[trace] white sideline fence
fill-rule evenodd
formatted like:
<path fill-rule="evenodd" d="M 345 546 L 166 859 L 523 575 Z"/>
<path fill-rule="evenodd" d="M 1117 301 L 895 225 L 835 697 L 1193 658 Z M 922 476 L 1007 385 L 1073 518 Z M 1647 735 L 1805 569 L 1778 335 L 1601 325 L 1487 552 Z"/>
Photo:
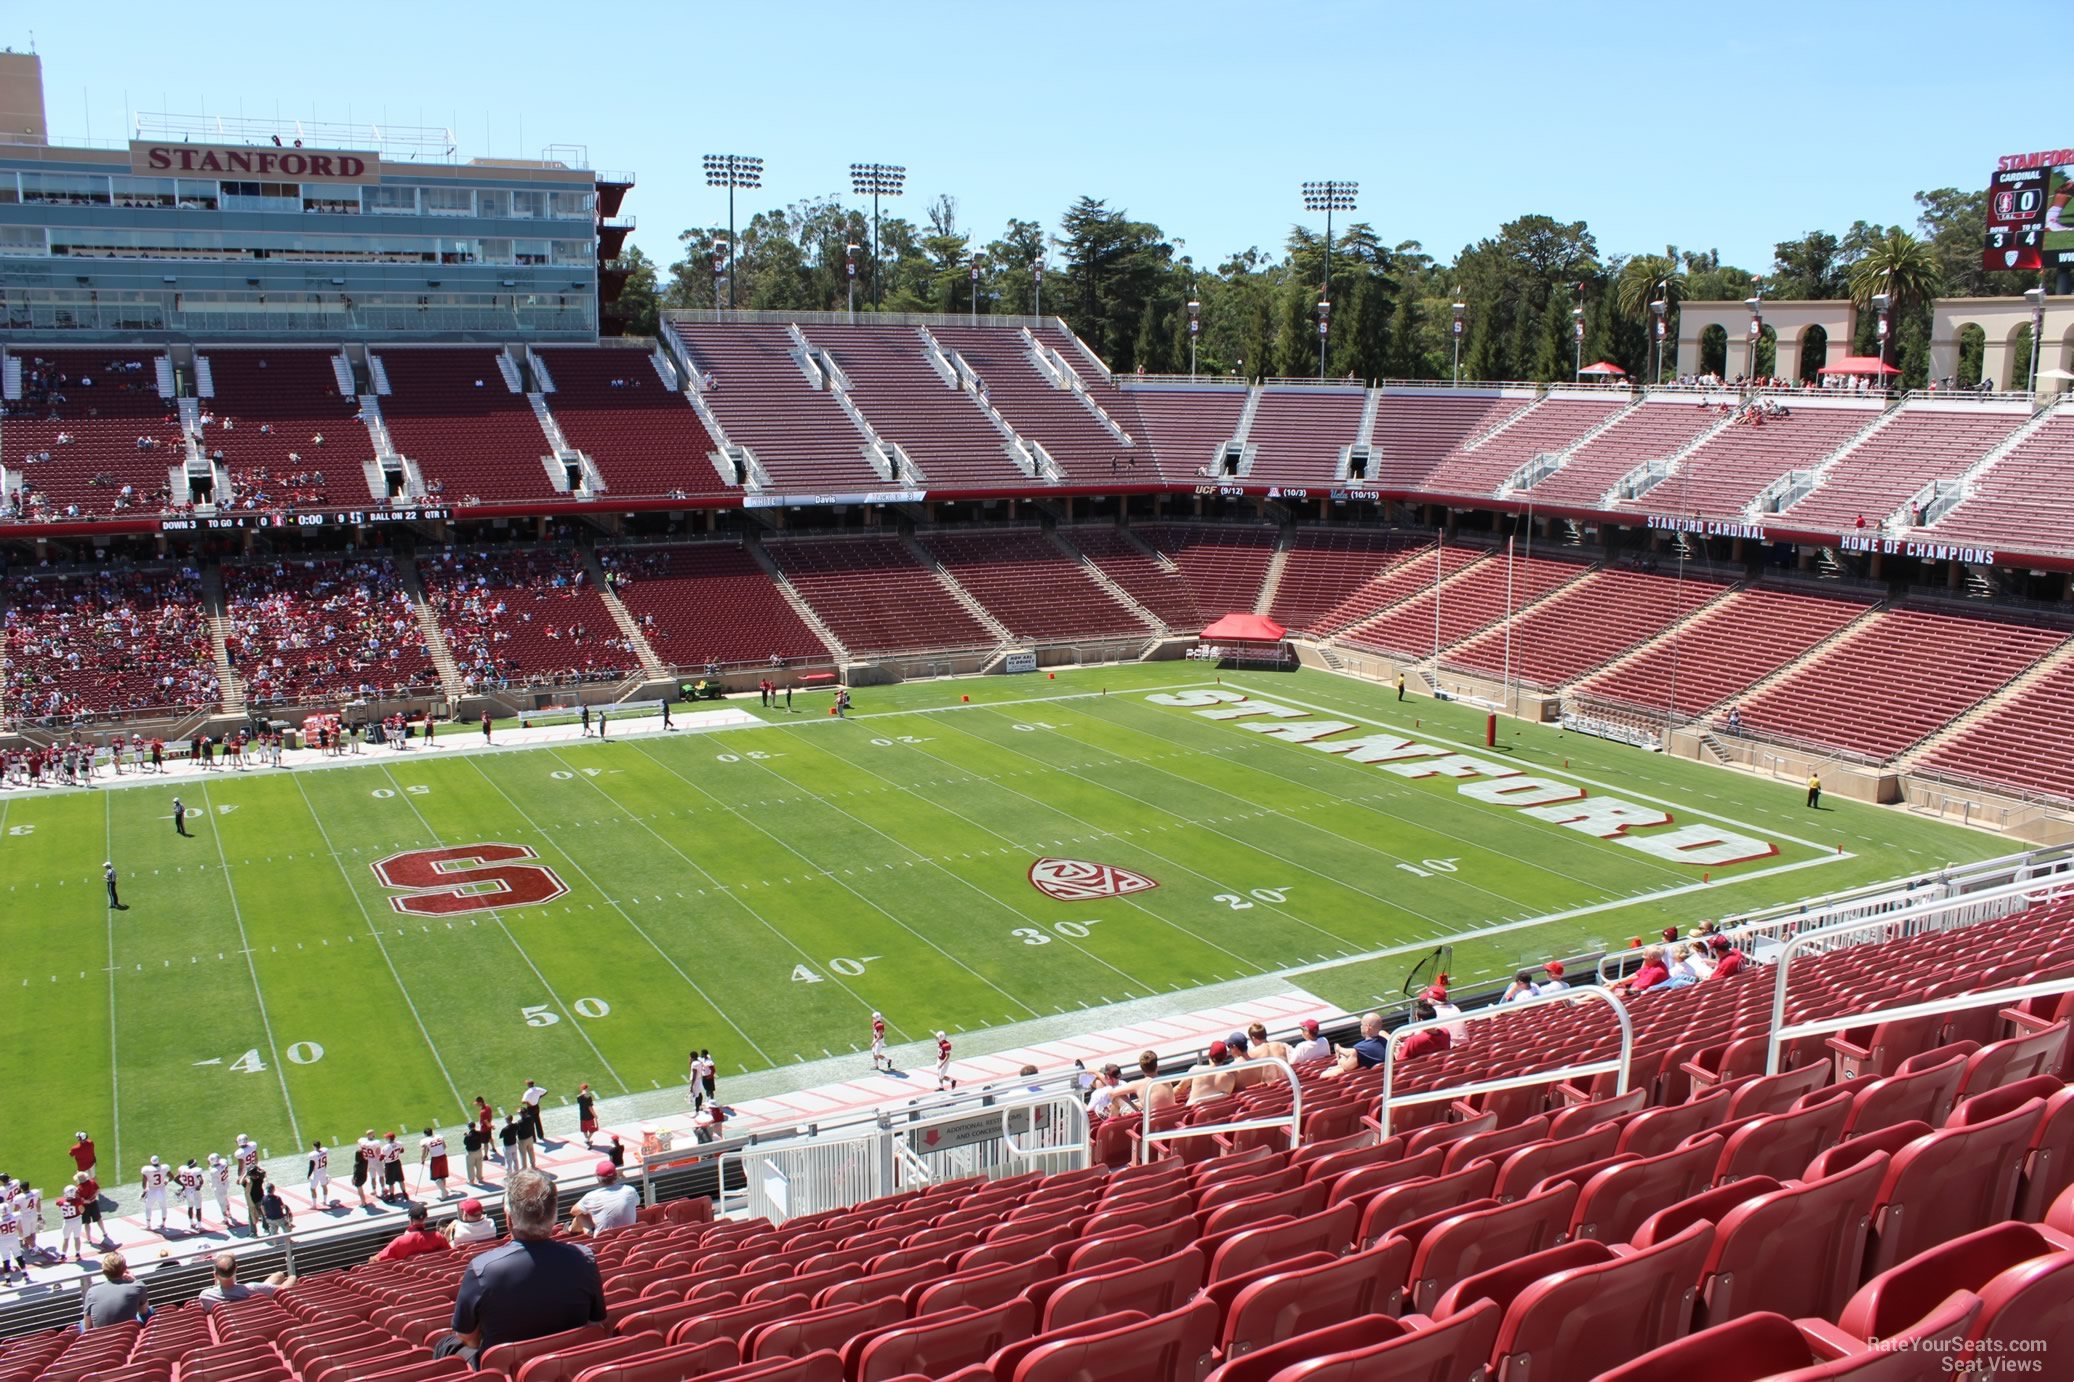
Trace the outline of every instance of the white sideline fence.
<path fill-rule="evenodd" d="M 1385 1052 L 1383 1085 L 1378 1104 L 1378 1139 L 1387 1140 L 1391 1135 L 1392 1113 L 1395 1109 L 1578 1078 L 1613 1073 L 1617 1078 L 1615 1094 L 1627 1093 L 1634 1042 L 1633 1024 L 1625 1004 L 1607 988 L 1580 987 L 1506 1005 L 1497 1003 L 1451 1016 L 1400 1026 L 1388 1035 Z M 1400 1096 L 1394 1094 L 1398 1048 L 1413 1033 L 1523 1014 L 1537 1008 L 1574 1004 L 1578 1002 L 1599 1002 L 1610 1006 L 1620 1025 L 1620 1047 L 1617 1057 L 1577 1063 L 1520 1075 L 1474 1082 Z"/>

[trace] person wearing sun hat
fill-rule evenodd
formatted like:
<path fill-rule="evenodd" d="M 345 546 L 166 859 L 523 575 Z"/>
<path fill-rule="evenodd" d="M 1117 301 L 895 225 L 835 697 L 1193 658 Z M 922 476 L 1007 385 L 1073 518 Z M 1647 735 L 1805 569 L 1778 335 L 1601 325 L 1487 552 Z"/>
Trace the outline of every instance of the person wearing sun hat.
<path fill-rule="evenodd" d="M 573 1230 L 594 1236 L 635 1223 L 639 1208 L 639 1193 L 621 1179 L 618 1167 L 609 1160 L 600 1160 L 594 1168 L 597 1179 L 597 1186 L 580 1198 L 572 1210 L 570 1225 Z"/>
<path fill-rule="evenodd" d="M 1461 1009 L 1448 1000 L 1448 974 L 1442 973 L 1420 996 L 1421 1000 L 1431 1006 L 1436 1017 L 1444 1020 L 1461 1018 Z M 1467 1039 L 1467 1023 L 1457 1020 L 1450 1020 L 1447 1029 L 1452 1044 L 1460 1044 Z"/>
<path fill-rule="evenodd" d="M 494 1240 L 498 1235 L 497 1226 L 487 1215 L 480 1199 L 470 1197 L 460 1202 L 458 1217 L 445 1226 L 445 1233 L 449 1241 L 456 1246 Z"/>

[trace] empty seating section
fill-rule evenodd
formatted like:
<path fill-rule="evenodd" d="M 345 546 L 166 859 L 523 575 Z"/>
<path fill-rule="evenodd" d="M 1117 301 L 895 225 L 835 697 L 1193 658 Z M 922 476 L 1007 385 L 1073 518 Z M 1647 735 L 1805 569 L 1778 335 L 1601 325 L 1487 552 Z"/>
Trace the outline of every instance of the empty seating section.
<path fill-rule="evenodd" d="M 1941 739 L 1917 761 L 1917 766 L 2023 794 L 2041 793 L 2074 802 L 2074 725 L 2070 725 L 2066 709 L 2074 703 L 2074 662 L 2064 658 L 2042 675 L 1977 719 Z"/>
<path fill-rule="evenodd" d="M 217 500 L 244 509 L 368 504 L 372 498 L 364 469 L 374 450 L 355 397 L 340 394 L 333 353 L 321 349 L 204 349 L 214 387 L 213 399 L 203 400 L 202 447 L 229 472 L 231 492 Z"/>
<path fill-rule="evenodd" d="M 1107 430 L 1072 390 L 1055 387 L 1032 359 L 1021 332 L 984 328 L 937 326 L 931 330 L 941 345 L 959 354 L 986 386 L 988 399 L 1020 436 L 1041 444 L 1069 479 L 1086 482 L 1133 471 L 1155 480 L 1159 473 L 1152 447 L 1135 436 L 1141 426 L 1129 395 L 1105 385 L 1067 340 L 1048 336 L 1044 339 L 1073 365 L 1104 410 L 1134 441 L 1128 447 Z"/>
<path fill-rule="evenodd" d="M 22 398 L 5 403 L 5 427 L 0 429 L 0 464 L 16 476 L 22 490 L 18 507 L 10 493 L 8 508 L 31 520 L 157 513 L 187 502 L 185 482 L 174 482 L 170 472 L 185 469 L 186 445 L 174 403 L 160 396 L 157 369 L 163 353 L 116 350 L 38 350 L 10 352 L 21 365 Z"/>
<path fill-rule="evenodd" d="M 1628 406 L 1626 398 L 1559 396 L 1544 398 L 1471 450 L 1455 451 L 1440 462 L 1418 487 L 1434 493 L 1485 496 L 1495 494 L 1511 475 L 1537 456 L 1561 452 Z"/>
<path fill-rule="evenodd" d="M 705 398 L 729 442 L 751 450 L 777 489 L 875 489 L 884 483 L 865 455 L 865 440 L 831 394 L 814 389 L 792 356 L 793 342 L 784 326 L 677 323 L 676 328 L 698 369 L 711 380 Z"/>
<path fill-rule="evenodd" d="M 1483 548 L 1456 545 L 1444 547 L 1428 547 L 1391 565 L 1349 590 L 1337 604 L 1312 618 L 1310 626 L 1313 633 L 1321 636 L 1345 629 L 1415 597 L 1489 555 Z"/>
<path fill-rule="evenodd" d="M 1558 688 L 1651 639 L 1721 595 L 1727 587 L 1721 580 L 1692 574 L 1680 576 L 1610 569 L 1592 573 L 1515 620 L 1509 635 L 1510 670 L 1523 682 L 1547 688 Z M 1446 665 L 1489 673 L 1505 669 L 1508 644 L 1502 626 L 1445 657 Z"/>
<path fill-rule="evenodd" d="M 630 349 L 542 348 L 537 351 L 555 387 L 545 400 L 568 445 L 593 458 L 609 495 L 686 497 L 730 490 L 710 457 L 718 448 L 687 399 L 664 383 L 648 354 Z"/>
<path fill-rule="evenodd" d="M 1371 481 L 1386 488 L 1425 489 L 1435 468 L 1491 430 L 1505 424 L 1536 401 L 1531 398 L 1446 392 L 1433 394 L 1395 393 L 1386 388 L 1380 398 L 1371 440 L 1372 451 L 1381 453 L 1370 469 Z"/>
<path fill-rule="evenodd" d="M 863 537 L 834 539 L 789 539 L 768 541 L 766 551 L 810 607 L 850 653 L 991 647 L 999 641 L 895 538 Z"/>
<path fill-rule="evenodd" d="M 1629 410 L 1608 428 L 1577 448 L 1556 473 L 1529 491 L 1539 502 L 1598 506 L 1626 475 L 1649 461 L 1668 459 L 1722 419 L 1715 409 L 1682 401 L 1643 403 Z"/>
<path fill-rule="evenodd" d="M 665 664 L 690 671 L 711 664 L 766 663 L 773 653 L 790 661 L 825 661 L 829 651 L 781 593 L 749 551 L 737 542 L 707 542 L 683 545 L 600 549 L 599 562 L 616 579 L 615 593 L 639 625 L 645 641 Z"/>
<path fill-rule="evenodd" d="M 1254 611 L 1273 558 L 1276 536 L 1271 530 L 1170 524 L 1150 526 L 1137 530 L 1139 537 L 1179 567 L 1195 593 L 1195 604 L 1205 622 L 1213 622 L 1228 613 Z"/>
<path fill-rule="evenodd" d="M 1041 531 L 1024 530 L 1011 532 L 947 532 L 928 535 L 922 544 L 985 609 L 1019 638 L 1037 640 L 1101 636 L 1143 638 L 1153 632 L 1145 622 L 1101 587 Z"/>
<path fill-rule="evenodd" d="M 393 391 L 378 401 L 394 449 L 418 465 L 431 501 L 457 505 L 553 499 L 557 494 L 544 461 L 551 447 L 525 395 L 511 392 L 497 362 L 501 351 L 489 348 L 411 349 L 382 348 L 375 351 Z"/>
<path fill-rule="evenodd" d="M 1511 608 L 1517 610 L 1587 573 L 1587 567 L 1571 562 L 1516 556 L 1509 561 L 1501 552 L 1441 585 L 1437 593 L 1439 618 L 1435 618 L 1436 592 L 1430 585 L 1418 595 L 1344 633 L 1340 641 L 1355 647 L 1397 655 L 1428 656 L 1438 647 L 1444 650 L 1507 617 L 1509 574 Z M 1399 569 L 1413 576 L 1424 562 L 1413 560 Z"/>
<path fill-rule="evenodd" d="M 604 1287 L 606 1322 L 486 1350 L 484 1373 L 565 1382 L 765 1375 L 844 1382 L 1365 1382 L 1366 1378 L 1641 1379 L 1938 1376 L 1967 1340 L 2056 1367 L 2068 1339 L 2074 1247 L 2059 1209 L 2042 1224 L 2017 1217 L 2033 1191 L 2062 1184 L 2047 1110 L 2070 1107 L 2058 1080 L 1986 1083 L 1927 1111 L 1937 1121 L 1855 1122 L 1882 1096 L 1867 1080 L 1835 1084 L 1827 1052 L 1778 1077 L 1748 1076 L 1692 1097 L 1662 1077 L 1682 1053 L 1760 1035 L 1769 1023 L 1774 974 L 1762 968 L 1631 999 L 1637 1094 L 1588 1104 L 1551 1087 L 1497 1115 L 1429 1104 L 1419 1126 L 1277 1147 L 1205 1132 L 1131 1164 L 946 1182 L 784 1220 L 714 1220 L 703 1202 L 674 1202 L 590 1243 Z M 468 1376 L 466 1364 L 433 1362 L 465 1266 L 495 1244 L 305 1275 L 288 1289 L 213 1309 L 163 1302 L 148 1324 L 31 1335 L 0 1346 L 5 1382 L 217 1382 Z M 1795 963 L 1788 1020 L 1823 1018 L 1979 988 L 1978 955 L 2020 980 L 2068 971 L 2063 939 L 2074 900 L 2056 899 L 1970 926 L 1831 951 Z M 1614 1052 L 1614 1024 L 1592 1005 L 1529 1010 L 1476 1025 L 1471 1039 L 1400 1065 L 1396 1088 L 1405 1093 L 1545 1071 Z M 1307 1121 L 1373 1125 L 1382 1071 L 1298 1067 Z M 1213 1125 L 1287 1110 L 1292 1092 L 1278 1081 L 1175 1104 L 1171 1126 Z M 1921 1023 L 1906 1054 L 1936 1060 L 1957 1022 Z"/>
<path fill-rule="evenodd" d="M 1402 563 L 1411 561 L 1430 545 L 1421 535 L 1341 529 L 1301 530 L 1291 540 L 1269 615 L 1295 631 L 1317 629 L 1326 613 L 1338 609 L 1351 594 Z"/>
<path fill-rule="evenodd" d="M 816 327 L 811 340 L 832 355 L 850 382 L 850 397 L 878 433 L 901 446 L 921 469 L 929 486 L 1028 484 L 1028 477 L 1008 452 L 1005 439 L 963 388 L 951 388 L 928 360 L 923 336 L 915 327 Z"/>
<path fill-rule="evenodd" d="M 1249 446 L 1256 449 L 1248 478 L 1255 481 L 1329 487 L 1341 473 L 1340 454 L 1356 441 L 1367 395 L 1358 389 L 1265 388 L 1246 438 Z"/>
<path fill-rule="evenodd" d="M 1169 479 L 1202 478 L 1214 473 L 1224 444 L 1235 438 L 1249 392 L 1242 387 L 1183 391 L 1148 388 L 1128 390 L 1163 474 Z"/>
<path fill-rule="evenodd" d="M 2074 415 L 2063 406 L 2033 434 L 2020 442 L 1979 476 L 1970 496 L 1933 525 L 1929 535 L 1941 541 L 1959 541 L 2026 551 L 2063 552 L 2074 550 L 2074 478 L 2068 458 L 2074 457 Z"/>
<path fill-rule="evenodd" d="M 425 595 L 465 685 L 471 689 L 550 680 L 565 684 L 620 679 L 639 670 L 640 660 L 592 584 L 579 554 L 561 548 L 531 548 L 492 552 L 449 548 L 418 557 L 418 568 Z"/>
<path fill-rule="evenodd" d="M 1798 526 L 1845 532 L 1853 530 L 1859 517 L 1875 528 L 1933 479 L 1956 480 L 2028 418 L 2024 411 L 1989 411 L 1976 404 L 1954 408 L 1907 404 L 1890 415 L 1889 420 L 1836 462 L 1824 479 L 1807 497 L 1784 511 L 1784 519 Z"/>
<path fill-rule="evenodd" d="M 1733 423 L 1695 448 L 1680 465 L 1678 473 L 1635 499 L 1618 501 L 1614 507 L 1725 518 L 1739 518 L 1769 485 L 1794 470 L 1812 470 L 1880 416 L 1879 406 L 1826 407 L 1795 400 L 1784 418 L 1751 414 L 1750 420 Z"/>
<path fill-rule="evenodd" d="M 5 592 L 5 679 L 0 694 L 0 711 L 10 722 L 61 725 L 85 715 L 166 707 L 189 710 L 219 701 L 211 633 L 203 610 L 201 579 L 192 568 L 114 572 L 10 577 Z"/>
<path fill-rule="evenodd" d="M 1178 566 L 1164 562 L 1147 547 L 1116 527 L 1091 525 L 1059 528 L 1059 532 L 1070 544 L 1090 558 L 1104 574 L 1174 630 L 1199 629 L 1207 622 L 1197 607 L 1192 587 Z"/>
<path fill-rule="evenodd" d="M 1909 608 L 1884 611 L 1830 648 L 1741 704 L 1742 724 L 1747 731 L 1813 742 L 1883 761 L 1937 731 L 2066 642 L 2064 630 Z M 1835 696 L 1849 694 L 1851 714 L 1836 714 Z"/>
<path fill-rule="evenodd" d="M 1734 592 L 1670 636 L 1587 681 L 1580 690 L 1588 696 L 1650 710 L 1690 714 L 1733 700 L 1868 612 L 1870 605 L 1852 599 L 1748 586 Z"/>
<path fill-rule="evenodd" d="M 384 556 L 355 561 L 288 559 L 259 564 L 224 563 L 221 571 L 226 610 L 225 647 L 248 704 L 262 705 L 367 698 L 438 686 L 416 610 L 392 562 Z"/>

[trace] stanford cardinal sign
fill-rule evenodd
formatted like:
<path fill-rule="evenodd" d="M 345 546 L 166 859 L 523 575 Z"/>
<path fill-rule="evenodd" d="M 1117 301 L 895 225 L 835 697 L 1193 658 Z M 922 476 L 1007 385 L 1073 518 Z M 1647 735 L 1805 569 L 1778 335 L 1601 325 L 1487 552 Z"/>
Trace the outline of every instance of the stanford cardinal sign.
<path fill-rule="evenodd" d="M 1158 887 L 1157 880 L 1121 867 L 1087 861 L 1047 857 L 1035 860 L 1028 873 L 1033 886 L 1049 897 L 1065 901 L 1086 901 L 1138 893 Z"/>

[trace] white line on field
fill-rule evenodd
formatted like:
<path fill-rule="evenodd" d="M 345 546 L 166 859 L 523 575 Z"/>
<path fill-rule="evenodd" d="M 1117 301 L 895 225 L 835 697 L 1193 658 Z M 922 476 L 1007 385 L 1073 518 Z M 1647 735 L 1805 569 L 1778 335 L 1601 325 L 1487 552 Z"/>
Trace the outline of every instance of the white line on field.
<path fill-rule="evenodd" d="M 273 1032 L 262 988 L 250 950 L 250 942 L 243 923 L 241 908 L 225 856 L 221 833 L 217 823 L 218 816 L 205 783 L 201 788 L 205 811 L 212 839 L 225 873 L 224 883 L 242 947 L 246 948 L 246 961 L 270 1055 L 273 1061 L 295 1145 L 299 1148 L 303 1145 L 299 1125 L 285 1078 L 285 1069 Z"/>

